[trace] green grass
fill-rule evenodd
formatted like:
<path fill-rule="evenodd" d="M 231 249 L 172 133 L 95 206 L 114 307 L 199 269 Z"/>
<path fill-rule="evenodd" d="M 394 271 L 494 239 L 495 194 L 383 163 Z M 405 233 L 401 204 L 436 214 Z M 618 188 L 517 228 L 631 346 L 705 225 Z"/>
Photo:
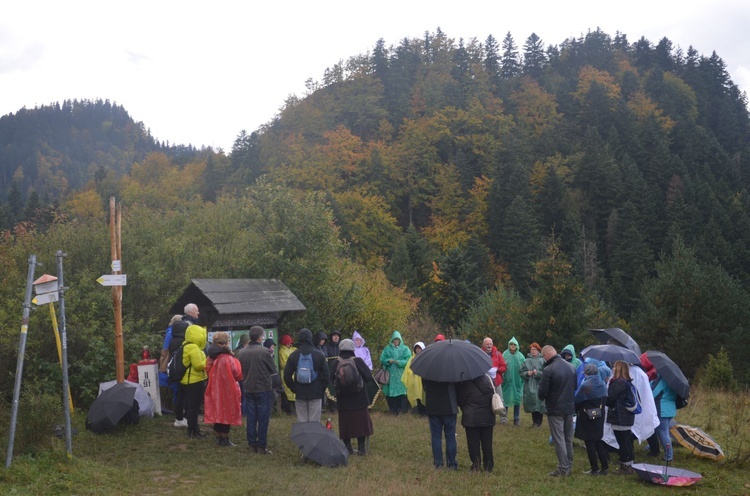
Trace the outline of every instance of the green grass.
<path fill-rule="evenodd" d="M 349 466 L 331 469 L 304 462 L 289 436 L 293 418 L 285 416 L 273 416 L 268 440 L 272 456 L 251 455 L 244 444 L 244 427 L 233 427 L 231 435 L 238 448 L 218 448 L 211 438 L 200 441 L 186 439 L 184 428 L 174 428 L 170 417 L 145 418 L 138 426 L 120 427 L 107 435 L 95 435 L 83 429 L 83 411 L 75 414 L 74 423 L 79 433 L 73 440 L 73 458 L 66 458 L 64 441 L 55 439 L 52 448 L 30 455 L 16 455 L 10 469 L 0 469 L 0 493 L 22 495 L 91 494 L 146 495 L 173 494 L 229 495 L 264 494 L 316 495 L 320 494 L 497 495 L 597 494 L 616 495 L 651 494 L 750 494 L 750 476 L 747 471 L 750 413 L 748 396 L 696 391 L 690 406 L 678 412 L 678 421 L 704 428 L 722 445 L 727 456 L 723 463 L 697 458 L 681 448 L 676 448 L 674 465 L 701 473 L 705 478 L 694 486 L 686 488 L 666 488 L 639 481 L 635 476 L 592 477 L 580 473 L 588 468 L 587 457 L 580 443 L 576 440 L 573 476 L 566 479 L 549 478 L 546 474 L 557 466 L 554 451 L 547 443 L 548 429 L 532 429 L 529 414 L 523 414 L 521 427 L 497 424 L 494 431 L 495 471 L 491 474 L 470 474 L 464 430 L 457 428 L 459 472 L 433 470 L 427 420 L 413 416 L 391 417 L 378 408 L 372 413 L 375 429 L 369 457 L 351 457 Z M 640 448 L 636 447 L 636 462 L 646 461 Z"/>

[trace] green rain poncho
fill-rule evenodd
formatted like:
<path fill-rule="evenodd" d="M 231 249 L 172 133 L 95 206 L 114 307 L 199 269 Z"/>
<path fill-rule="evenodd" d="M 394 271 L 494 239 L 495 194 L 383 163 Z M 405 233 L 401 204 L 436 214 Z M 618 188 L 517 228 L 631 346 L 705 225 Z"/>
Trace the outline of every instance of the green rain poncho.
<path fill-rule="evenodd" d="M 544 402 L 538 398 L 538 390 L 542 375 L 542 371 L 544 364 L 544 360 L 540 352 L 535 358 L 529 352 L 521 368 L 520 373 L 522 379 L 524 383 L 523 394 L 523 408 L 526 413 L 531 413 L 533 412 L 546 413 Z M 534 370 L 538 371 L 536 375 L 529 376 L 528 372 Z"/>
<path fill-rule="evenodd" d="M 572 356 L 573 357 L 571 362 L 570 362 L 577 371 L 582 362 L 579 358 L 577 358 L 574 346 L 572 344 L 568 344 L 570 345 L 565 346 L 560 354 L 561 354 L 562 356 L 563 352 L 568 351 Z"/>
<path fill-rule="evenodd" d="M 511 344 L 515 344 L 516 348 L 515 354 L 510 352 L 509 348 L 502 354 L 507 364 L 507 369 L 503 376 L 502 390 L 503 392 L 503 399 L 506 407 L 511 406 L 522 405 L 523 389 L 524 382 L 520 375 L 521 368 L 525 360 L 523 353 L 518 348 L 518 343 L 514 336 L 508 343 L 508 348 Z"/>
<path fill-rule="evenodd" d="M 408 346 L 405 345 L 399 331 L 394 331 L 392 335 L 388 346 L 386 346 L 380 356 L 380 362 L 382 367 L 389 372 L 389 384 L 383 385 L 382 389 L 385 396 L 390 397 L 394 397 L 408 394 L 407 390 L 402 381 L 402 376 L 405 367 L 412 353 Z M 397 348 L 393 343 L 396 338 L 401 342 Z M 392 363 L 388 363 L 388 359 L 394 359 Z"/>

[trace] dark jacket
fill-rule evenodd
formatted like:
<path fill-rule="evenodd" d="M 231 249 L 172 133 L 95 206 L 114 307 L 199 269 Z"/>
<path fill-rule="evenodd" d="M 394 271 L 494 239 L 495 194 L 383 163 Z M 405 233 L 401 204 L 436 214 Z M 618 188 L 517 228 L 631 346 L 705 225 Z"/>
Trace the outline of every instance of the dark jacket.
<path fill-rule="evenodd" d="M 328 357 L 327 348 L 327 340 L 328 338 L 324 331 L 320 331 L 315 334 L 315 339 L 313 342 L 314 347 L 320 351 L 324 354 L 324 356 Z M 321 345 L 317 344 L 324 340 L 326 341 Z"/>
<path fill-rule="evenodd" d="M 266 348 L 261 345 L 261 343 L 250 341 L 246 347 L 241 350 L 238 356 L 242 369 L 243 379 L 243 391 L 245 394 L 267 392 L 272 390 L 272 382 L 271 375 L 277 373 L 273 358 Z"/>
<path fill-rule="evenodd" d="M 442 416 L 457 415 L 458 411 L 456 392 L 454 384 L 433 381 L 422 378 L 422 382 L 425 395 L 425 404 L 427 416 Z"/>
<path fill-rule="evenodd" d="M 538 395 L 540 399 L 545 401 L 547 414 L 552 416 L 571 415 L 575 413 L 575 407 L 574 396 L 577 384 L 576 369 L 557 354 L 545 363 L 538 391 Z"/>
<path fill-rule="evenodd" d="M 627 410 L 623 404 L 624 400 L 629 396 L 630 382 L 622 378 L 618 378 L 610 381 L 607 395 L 606 404 L 609 408 L 607 415 L 607 423 L 615 425 L 630 427 L 634 425 L 635 414 Z"/>
<path fill-rule="evenodd" d="M 487 427 L 495 425 L 496 421 L 496 416 L 492 409 L 492 396 L 495 391 L 494 385 L 492 380 L 489 376 L 483 375 L 473 380 L 461 382 L 456 385 L 457 403 L 461 407 L 462 415 L 461 424 L 465 427 Z"/>
<path fill-rule="evenodd" d="M 184 315 L 180 321 L 176 322 L 172 325 L 172 337 L 169 344 L 169 348 L 170 354 L 174 354 L 183 343 L 185 339 L 186 330 L 190 325 L 197 324 L 197 320 L 188 315 Z"/>
<path fill-rule="evenodd" d="M 284 371 L 284 382 L 295 394 L 297 399 L 323 399 L 329 378 L 329 371 L 326 358 L 322 352 L 313 346 L 312 339 L 312 333 L 307 329 L 302 329 L 298 334 L 298 347 L 288 358 Z M 297 383 L 294 377 L 299 361 L 300 354 L 312 354 L 313 364 L 313 368 L 318 375 L 314 382 L 308 384 L 303 384 Z"/>
<path fill-rule="evenodd" d="M 326 345 L 326 356 L 331 359 L 339 356 L 339 345 L 341 338 L 341 331 L 335 330 L 331 332 Z M 339 341 L 334 343 L 333 340 L 333 335 L 337 335 L 339 337 Z"/>
<path fill-rule="evenodd" d="M 350 351 L 342 351 L 339 358 L 334 360 L 331 367 L 330 382 L 334 383 L 335 376 L 341 359 L 354 357 L 354 361 L 356 365 L 363 382 L 363 387 L 359 392 L 346 394 L 337 392 L 336 399 L 338 411 L 358 410 L 369 407 L 369 398 L 367 392 L 367 383 L 373 381 L 372 375 L 370 370 L 366 363 L 360 358 L 354 356 L 354 352 Z"/>

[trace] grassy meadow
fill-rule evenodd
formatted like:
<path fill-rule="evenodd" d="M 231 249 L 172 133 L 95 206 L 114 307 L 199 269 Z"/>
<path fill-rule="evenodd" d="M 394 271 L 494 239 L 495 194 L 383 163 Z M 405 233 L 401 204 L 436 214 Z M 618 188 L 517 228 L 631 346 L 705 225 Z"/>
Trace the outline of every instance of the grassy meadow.
<path fill-rule="evenodd" d="M 84 430 L 85 411 L 77 411 L 74 416 L 74 426 L 79 432 L 73 439 L 73 458 L 67 459 L 64 441 L 51 436 L 51 447 L 31 454 L 17 453 L 10 468 L 0 470 L 0 493 L 18 495 L 162 495 L 214 495 L 277 494 L 304 495 L 337 494 L 455 495 L 460 494 L 495 495 L 600 494 L 604 495 L 663 494 L 750 494 L 750 473 L 747 469 L 750 456 L 750 395 L 694 390 L 690 405 L 678 412 L 677 421 L 703 428 L 720 443 L 727 457 L 720 463 L 697 457 L 680 447 L 676 447 L 674 465 L 703 474 L 704 479 L 692 487 L 668 488 L 641 481 L 635 476 L 592 477 L 581 473 L 589 468 L 583 444 L 576 440 L 573 477 L 557 480 L 546 475 L 557 466 L 554 451 L 548 443 L 549 430 L 530 428 L 530 415 L 522 414 L 522 426 L 496 425 L 494 432 L 495 471 L 490 474 L 470 472 L 464 429 L 457 428 L 459 471 L 433 470 L 427 419 L 411 415 L 392 417 L 385 413 L 385 404 L 378 403 L 372 414 L 375 430 L 368 457 L 351 457 L 348 467 L 328 468 L 304 462 L 289 436 L 293 418 L 274 414 L 270 424 L 269 447 L 274 453 L 270 456 L 253 455 L 245 448 L 244 427 L 233 427 L 231 436 L 237 448 L 216 448 L 212 436 L 205 440 L 187 440 L 185 429 L 172 427 L 173 418 L 167 416 L 144 419 L 136 426 L 122 426 L 105 435 L 96 435 Z M 3 410 L 3 446 L 7 449 L 7 421 L 11 412 Z M 642 450 L 636 445 L 636 462 L 648 462 Z M 609 457 L 615 466 L 616 452 Z M 203 428 L 210 434 L 211 426 Z"/>

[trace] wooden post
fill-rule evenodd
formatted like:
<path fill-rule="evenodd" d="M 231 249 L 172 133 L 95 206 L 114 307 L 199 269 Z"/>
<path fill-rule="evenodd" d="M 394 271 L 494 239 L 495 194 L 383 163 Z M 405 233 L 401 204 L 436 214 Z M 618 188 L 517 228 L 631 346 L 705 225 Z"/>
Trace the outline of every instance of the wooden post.
<path fill-rule="evenodd" d="M 115 342 L 116 364 L 116 379 L 118 383 L 124 382 L 125 378 L 124 349 L 122 327 L 122 290 L 121 286 L 112 286 L 112 297 L 114 310 L 115 324 Z M 119 208 L 116 209 L 115 197 L 110 197 L 110 224 L 111 254 L 113 265 L 115 261 L 120 261 L 121 249 L 120 237 L 121 231 L 120 227 L 121 215 Z M 121 274 L 121 266 L 118 271 L 113 270 L 113 274 Z"/>

